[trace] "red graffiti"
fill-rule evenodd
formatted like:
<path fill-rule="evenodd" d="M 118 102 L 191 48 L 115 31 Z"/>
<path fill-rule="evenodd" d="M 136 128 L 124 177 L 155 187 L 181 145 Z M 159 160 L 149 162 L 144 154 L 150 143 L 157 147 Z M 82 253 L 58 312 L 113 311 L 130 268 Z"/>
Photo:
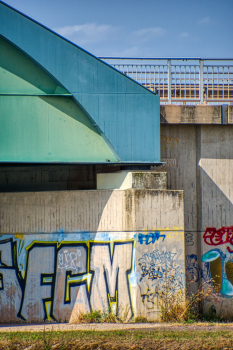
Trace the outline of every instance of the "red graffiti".
<path fill-rule="evenodd" d="M 203 236 L 204 241 L 206 244 L 216 246 L 229 243 L 229 244 L 233 246 L 233 226 L 229 226 L 231 227 L 223 227 L 217 230 L 216 228 L 206 228 L 206 230 Z M 233 249 L 232 251 L 229 246 L 227 249 L 230 253 L 233 253 Z"/>

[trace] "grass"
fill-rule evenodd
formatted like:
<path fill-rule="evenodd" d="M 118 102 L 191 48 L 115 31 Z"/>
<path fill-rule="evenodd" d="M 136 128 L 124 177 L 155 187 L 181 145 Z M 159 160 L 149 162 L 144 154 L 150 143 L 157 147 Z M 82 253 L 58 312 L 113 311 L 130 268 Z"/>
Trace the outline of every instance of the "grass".
<path fill-rule="evenodd" d="M 110 307 L 109 310 L 103 312 L 99 310 L 92 310 L 88 313 L 79 313 L 72 321 L 72 323 L 76 324 L 83 323 L 127 323 L 127 321 L 129 321 L 128 317 L 129 307 L 127 307 L 121 314 L 121 316 L 116 314 L 112 312 L 112 311 Z M 138 317 L 143 320 L 140 322 L 146 322 L 146 318 L 144 317 Z"/>
<path fill-rule="evenodd" d="M 150 331 L 142 330 L 122 331 L 68 331 L 30 332 L 0 333 L 0 350 L 16 349 L 19 350 L 23 349 L 32 350 L 76 350 L 80 349 L 85 350 L 97 349 L 101 350 L 116 349 L 132 349 L 136 350 L 143 349 L 182 349 L 187 350 L 196 349 L 233 349 L 233 333 L 230 331 L 221 331 L 217 330 L 209 331 L 174 331 L 162 330 Z"/>

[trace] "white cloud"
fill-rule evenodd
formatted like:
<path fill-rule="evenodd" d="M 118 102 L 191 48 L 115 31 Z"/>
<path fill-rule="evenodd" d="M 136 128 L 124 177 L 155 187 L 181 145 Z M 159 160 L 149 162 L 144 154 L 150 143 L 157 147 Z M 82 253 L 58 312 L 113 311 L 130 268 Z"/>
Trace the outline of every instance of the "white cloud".
<path fill-rule="evenodd" d="M 104 56 L 140 56 L 142 51 L 144 56 L 151 53 L 151 48 L 154 44 L 156 39 L 163 37 L 166 33 L 166 29 L 159 27 L 154 27 L 144 28 L 134 31 L 134 30 L 127 32 L 125 28 L 123 27 L 111 25 L 94 23 L 87 23 L 85 24 L 79 24 L 71 26 L 66 26 L 58 28 L 54 28 L 53 30 L 73 42 L 95 55 L 103 57 Z"/>
<path fill-rule="evenodd" d="M 210 23 L 210 17 L 208 16 L 206 17 L 201 19 L 197 21 L 198 26 L 199 25 L 208 24 Z"/>
<path fill-rule="evenodd" d="M 135 31 L 133 31 L 130 35 L 132 40 L 137 42 L 138 43 L 142 43 L 150 41 L 156 38 L 164 36 L 166 34 L 166 30 L 160 27 L 151 27 L 149 28 L 145 28 Z"/>
<path fill-rule="evenodd" d="M 58 28 L 54 28 L 54 31 L 79 45 L 84 45 L 92 43 L 97 43 L 103 41 L 107 41 L 108 38 L 114 34 L 118 33 L 119 27 L 115 27 L 110 25 L 104 25 L 106 24 L 99 25 L 95 23 L 87 23 L 82 25 L 66 26 Z"/>

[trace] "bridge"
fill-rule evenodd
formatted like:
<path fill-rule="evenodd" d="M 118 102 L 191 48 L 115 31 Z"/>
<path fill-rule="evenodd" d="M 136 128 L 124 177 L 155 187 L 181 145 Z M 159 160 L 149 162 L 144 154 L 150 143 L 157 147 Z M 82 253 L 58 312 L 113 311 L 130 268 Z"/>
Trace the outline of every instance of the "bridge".
<path fill-rule="evenodd" d="M 185 104 L 189 105 L 198 104 L 233 104 L 233 59 L 188 58 L 135 58 L 113 57 L 99 57 L 103 60 L 115 68 L 144 86 L 159 95 L 161 104 Z"/>

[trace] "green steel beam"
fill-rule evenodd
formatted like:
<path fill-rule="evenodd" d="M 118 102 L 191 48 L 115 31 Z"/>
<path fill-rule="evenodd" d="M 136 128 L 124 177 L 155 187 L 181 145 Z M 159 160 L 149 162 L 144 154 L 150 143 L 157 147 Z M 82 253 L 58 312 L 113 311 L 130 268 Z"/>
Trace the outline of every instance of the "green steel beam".
<path fill-rule="evenodd" d="M 51 162 L 90 162 L 151 163 L 160 163 L 160 110 L 159 97 L 79 47 L 56 34 L 52 31 L 0 1 L 0 60 L 0 116 L 2 125 L 0 147 L 0 161 Z M 82 112 L 82 122 L 70 116 L 66 108 L 69 102 L 77 115 Z M 59 108 L 55 107 L 56 113 L 51 108 L 55 100 Z M 72 101 L 63 95 L 73 95 L 72 103 L 65 100 Z M 51 131 L 51 127 L 55 130 L 61 134 Z M 49 143 L 44 141 L 48 135 Z M 43 101 L 41 95 L 47 95 Z M 57 145 L 59 137 L 61 145 Z M 65 118 L 66 124 L 61 122 Z M 64 125 L 69 125 L 68 130 Z M 87 120 L 89 126 L 87 131 Z"/>
<path fill-rule="evenodd" d="M 39 162 L 43 163 L 47 162 L 96 163 L 117 162 L 117 160 L 101 136 L 72 98 L 60 96 L 49 97 L 45 96 L 0 96 L 0 152 L 1 162 Z"/>

